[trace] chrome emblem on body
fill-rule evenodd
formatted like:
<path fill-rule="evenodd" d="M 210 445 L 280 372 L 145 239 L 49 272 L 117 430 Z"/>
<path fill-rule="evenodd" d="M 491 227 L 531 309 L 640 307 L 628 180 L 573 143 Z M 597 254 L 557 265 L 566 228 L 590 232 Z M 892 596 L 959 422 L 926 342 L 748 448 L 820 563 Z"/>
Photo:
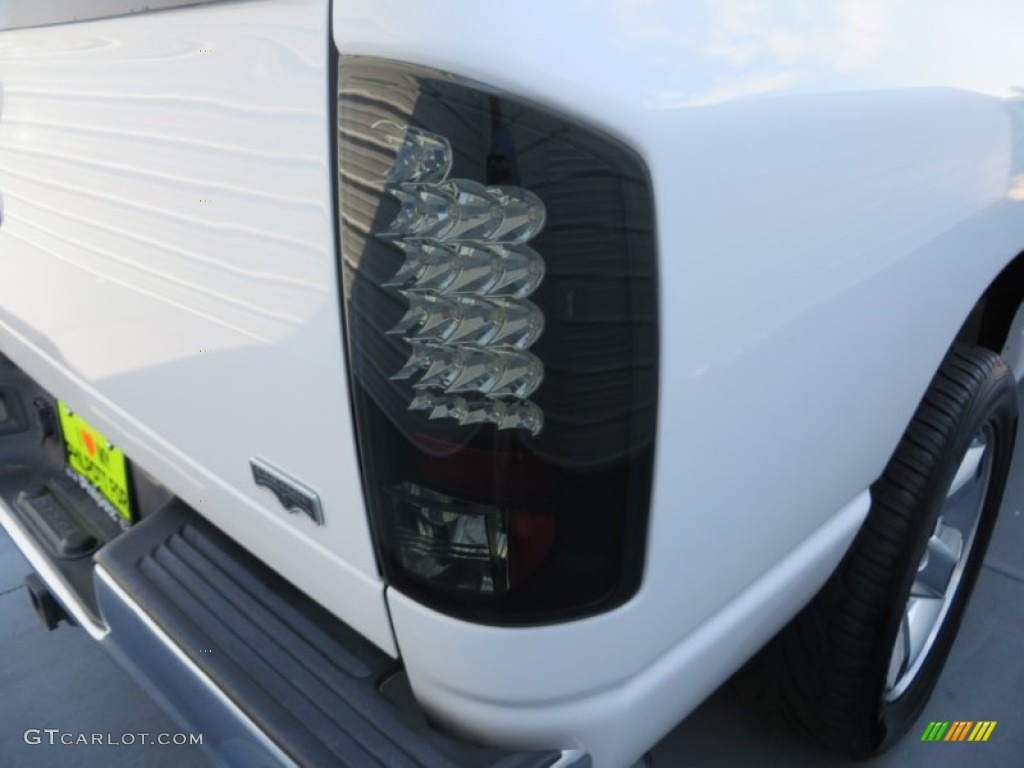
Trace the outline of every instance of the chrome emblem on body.
<path fill-rule="evenodd" d="M 307 486 L 255 456 L 250 461 L 254 482 L 272 492 L 284 508 L 293 513 L 304 513 L 318 525 L 324 525 L 322 509 L 318 494 Z"/>

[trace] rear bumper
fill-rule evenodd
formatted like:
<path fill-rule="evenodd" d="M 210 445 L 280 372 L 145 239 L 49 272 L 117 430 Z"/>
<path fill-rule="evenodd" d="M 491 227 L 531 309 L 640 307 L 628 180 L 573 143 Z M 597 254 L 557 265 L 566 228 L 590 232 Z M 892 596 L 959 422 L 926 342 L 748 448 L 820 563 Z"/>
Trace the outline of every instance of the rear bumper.
<path fill-rule="evenodd" d="M 203 745 L 220 764 L 242 766 L 321 765 L 467 766 L 517 768 L 590 765 L 589 757 L 577 751 L 512 752 L 472 746 L 433 730 L 419 714 L 391 702 L 380 689 L 383 682 L 401 673 L 399 665 L 274 574 L 182 504 L 173 503 L 105 546 L 95 557 L 93 580 L 99 619 L 80 600 L 11 506 L 1 501 L 0 522 L 71 616 L 187 730 L 203 734 Z"/>
<path fill-rule="evenodd" d="M 550 749 L 515 751 L 478 747 L 441 733 L 430 725 L 407 688 L 402 665 L 294 586 L 137 469 L 133 474 L 141 521 L 123 531 L 96 500 L 66 475 L 64 453 L 53 423 L 53 399 L 19 370 L 0 359 L 0 522 L 65 611 L 120 663 L 185 729 L 203 735 L 203 746 L 220 764 L 244 766 L 310 765 L 353 766 L 378 765 L 413 768 L 587 766 L 591 760 L 581 752 Z"/>

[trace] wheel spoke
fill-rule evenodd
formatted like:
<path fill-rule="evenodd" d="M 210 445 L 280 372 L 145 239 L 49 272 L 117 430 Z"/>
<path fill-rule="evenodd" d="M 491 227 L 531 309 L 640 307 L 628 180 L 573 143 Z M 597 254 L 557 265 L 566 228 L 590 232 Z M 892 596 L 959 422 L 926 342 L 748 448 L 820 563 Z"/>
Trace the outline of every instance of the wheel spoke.
<path fill-rule="evenodd" d="M 957 526 L 945 524 L 944 519 L 940 518 L 940 522 L 933 536 L 940 542 L 944 543 L 948 549 L 952 551 L 956 558 L 960 560 L 964 547 L 964 534 Z"/>
<path fill-rule="evenodd" d="M 911 590 L 911 597 L 926 598 L 942 598 L 945 594 L 958 561 L 959 552 L 938 535 L 934 535 L 929 538 L 926 552 L 923 558 Z M 944 526 L 942 532 L 949 538 L 949 531 L 955 530 Z"/>
<path fill-rule="evenodd" d="M 906 670 L 910 660 L 909 645 L 910 638 L 909 615 L 905 612 L 895 641 L 887 675 L 887 688 L 892 689 Z"/>
<path fill-rule="evenodd" d="M 988 443 L 977 437 L 966 453 L 959 467 L 947 494 L 947 498 L 954 496 L 970 481 L 977 478 Z"/>
<path fill-rule="evenodd" d="M 914 664 L 917 660 L 925 646 L 931 632 L 935 626 L 943 607 L 942 599 L 912 598 L 907 605 L 906 620 L 908 624 L 907 657 L 907 666 Z"/>

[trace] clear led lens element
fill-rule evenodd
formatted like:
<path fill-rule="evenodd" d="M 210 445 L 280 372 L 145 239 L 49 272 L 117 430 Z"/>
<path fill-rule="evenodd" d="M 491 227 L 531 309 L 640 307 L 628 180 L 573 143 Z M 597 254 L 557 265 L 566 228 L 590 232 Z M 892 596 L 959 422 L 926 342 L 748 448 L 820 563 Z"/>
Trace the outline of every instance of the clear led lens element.
<path fill-rule="evenodd" d="M 409 309 L 396 326 L 387 333 L 404 336 L 409 340 L 443 341 L 450 337 L 459 325 L 463 315 L 463 310 L 455 300 L 422 293 L 410 293 L 406 295 L 409 304 Z"/>
<path fill-rule="evenodd" d="M 482 593 L 503 593 L 509 588 L 508 542 L 504 513 L 497 507 L 457 499 L 411 482 L 404 482 L 390 489 L 392 503 L 390 522 L 399 560 L 407 570 L 421 578 L 456 589 Z"/>
<path fill-rule="evenodd" d="M 445 391 L 451 393 L 476 392 L 493 397 L 510 396 L 524 398 L 530 395 L 539 385 L 543 377 L 543 366 L 538 358 L 529 353 L 506 350 L 483 351 L 467 349 L 461 350 L 460 371 L 445 387 Z"/>
<path fill-rule="evenodd" d="M 447 241 L 469 241 L 476 240 L 513 243 L 524 243 L 540 232 L 546 220 L 546 210 L 538 197 L 527 190 L 515 187 L 487 187 L 477 182 L 464 179 L 452 179 L 439 184 L 400 183 L 389 190 L 401 203 L 400 211 L 384 235 L 435 239 Z"/>
<path fill-rule="evenodd" d="M 543 330 L 544 316 L 540 309 L 530 301 L 498 298 L 479 300 L 476 303 L 485 303 L 494 308 L 490 313 L 486 330 L 486 344 L 497 347 L 512 347 L 525 350 L 535 342 Z"/>
<path fill-rule="evenodd" d="M 396 157 L 388 179 L 393 182 L 439 182 L 444 180 L 450 171 L 452 163 L 452 151 L 448 139 L 443 136 L 409 126 L 401 126 L 391 121 L 383 120 L 373 124 L 371 128 L 393 146 L 397 147 Z"/>
<path fill-rule="evenodd" d="M 437 294 L 439 295 L 457 292 L 449 289 L 458 279 L 461 268 L 460 258 L 452 248 L 435 242 L 419 241 L 400 241 L 396 243 L 406 254 L 405 261 L 397 273 L 382 285 L 406 291 Z"/>
<path fill-rule="evenodd" d="M 448 181 L 438 186 L 452 201 L 449 216 L 450 225 L 440 237 L 445 240 L 469 240 L 490 238 L 501 226 L 504 214 L 495 198 L 490 195 L 484 185 L 470 180 L 459 179 Z"/>
<path fill-rule="evenodd" d="M 441 184 L 401 184 L 389 190 L 401 203 L 401 209 L 385 234 L 391 236 L 401 236 L 452 241 L 461 240 L 487 239 L 502 226 L 504 214 L 498 202 L 488 194 L 484 185 L 468 180 L 448 180 Z"/>
<path fill-rule="evenodd" d="M 542 310 L 525 298 L 535 291 L 545 275 L 545 263 L 538 252 L 524 244 L 542 230 L 548 213 L 536 194 L 514 185 L 489 186 L 470 179 L 447 179 L 452 163 L 451 145 L 445 137 L 383 119 L 371 126 L 397 149 L 386 189 L 399 203 L 398 214 L 381 234 L 406 254 L 398 271 L 382 285 L 398 290 L 408 301 L 408 310 L 388 333 L 402 337 L 411 344 L 411 356 L 391 380 L 410 380 L 415 391 L 436 390 L 445 393 L 477 393 L 489 398 L 525 398 L 541 384 L 544 369 L 538 358 L 524 351 L 538 339 L 545 325 Z M 465 398 L 449 398 L 434 402 L 423 394 L 414 394 L 410 410 L 428 410 L 430 418 L 453 418 L 461 424 L 493 424 L 501 428 L 539 429 L 544 422 L 537 406 L 496 402 L 470 408 Z"/>
<path fill-rule="evenodd" d="M 525 298 L 535 291 L 543 279 L 545 272 L 545 263 L 535 249 L 525 245 L 511 245 L 497 243 L 486 245 L 487 251 L 501 258 L 501 267 L 500 274 L 488 288 L 487 295 L 517 298 Z"/>
<path fill-rule="evenodd" d="M 490 294 L 491 289 L 500 278 L 503 267 L 499 256 L 485 248 L 469 245 L 460 245 L 454 253 L 453 278 L 441 293 L 446 294 L 455 294 L 484 296 Z"/>
<path fill-rule="evenodd" d="M 524 429 L 535 435 L 539 434 L 543 426 L 543 414 L 540 408 L 530 400 L 521 401 L 439 394 L 427 391 L 418 393 L 409 406 L 409 410 L 426 412 L 430 419 L 450 418 L 456 420 L 460 425 L 483 424 L 493 424 L 499 429 Z"/>
<path fill-rule="evenodd" d="M 501 224 L 488 235 L 490 239 L 501 242 L 524 243 L 540 232 L 546 222 L 546 210 L 541 200 L 530 191 L 518 187 L 505 186 L 501 187 L 488 187 L 486 191 L 492 200 L 496 201 L 502 215 Z"/>
<path fill-rule="evenodd" d="M 543 314 L 536 305 L 526 300 L 472 298 L 465 296 L 438 296 L 426 293 L 410 292 L 406 294 L 410 309 L 388 333 L 404 336 L 409 342 L 424 341 L 442 342 L 453 345 L 472 345 L 526 349 L 534 343 L 543 330 Z"/>
<path fill-rule="evenodd" d="M 462 295 L 513 298 L 525 298 L 534 292 L 542 280 L 545 273 L 544 261 L 538 253 L 527 245 L 475 242 L 460 244 L 445 244 L 434 241 L 399 241 L 395 243 L 405 252 L 406 258 L 398 272 L 383 285 L 406 291 L 433 293 L 440 296 Z"/>
<path fill-rule="evenodd" d="M 446 390 L 452 386 L 469 363 L 466 351 L 440 345 L 431 345 L 429 356 L 429 365 L 420 380 L 413 385 L 415 389 L 426 389 L 433 388 Z M 487 353 L 476 352 L 476 356 L 483 356 Z"/>
<path fill-rule="evenodd" d="M 477 393 L 491 397 L 513 397 L 526 398 L 536 390 L 543 378 L 543 363 L 530 352 L 508 349 L 489 349 L 470 346 L 460 347 L 437 344 L 413 342 L 411 355 L 401 370 L 391 377 L 396 380 L 410 379 L 419 374 L 423 375 L 412 384 L 415 390 L 437 389 L 450 393 Z"/>
<path fill-rule="evenodd" d="M 435 185 L 403 184 L 390 189 L 391 194 L 397 198 L 401 206 L 399 213 L 383 235 L 407 235 L 425 238 L 442 238 L 452 227 L 451 217 L 453 202 L 444 190 Z"/>

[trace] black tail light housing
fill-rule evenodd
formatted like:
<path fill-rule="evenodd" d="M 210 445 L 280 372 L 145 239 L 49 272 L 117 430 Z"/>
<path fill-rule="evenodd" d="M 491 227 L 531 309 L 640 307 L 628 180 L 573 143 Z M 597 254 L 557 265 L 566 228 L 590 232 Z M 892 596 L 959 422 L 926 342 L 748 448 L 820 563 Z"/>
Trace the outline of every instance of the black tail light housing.
<path fill-rule="evenodd" d="M 368 510 L 382 572 L 392 586 L 446 614 L 493 624 L 528 624 L 565 620 L 610 609 L 632 596 L 641 582 L 653 460 L 657 393 L 657 285 L 652 193 L 642 160 L 621 143 L 564 117 L 435 70 L 379 59 L 347 56 L 339 64 L 338 136 L 341 272 L 353 407 Z"/>

